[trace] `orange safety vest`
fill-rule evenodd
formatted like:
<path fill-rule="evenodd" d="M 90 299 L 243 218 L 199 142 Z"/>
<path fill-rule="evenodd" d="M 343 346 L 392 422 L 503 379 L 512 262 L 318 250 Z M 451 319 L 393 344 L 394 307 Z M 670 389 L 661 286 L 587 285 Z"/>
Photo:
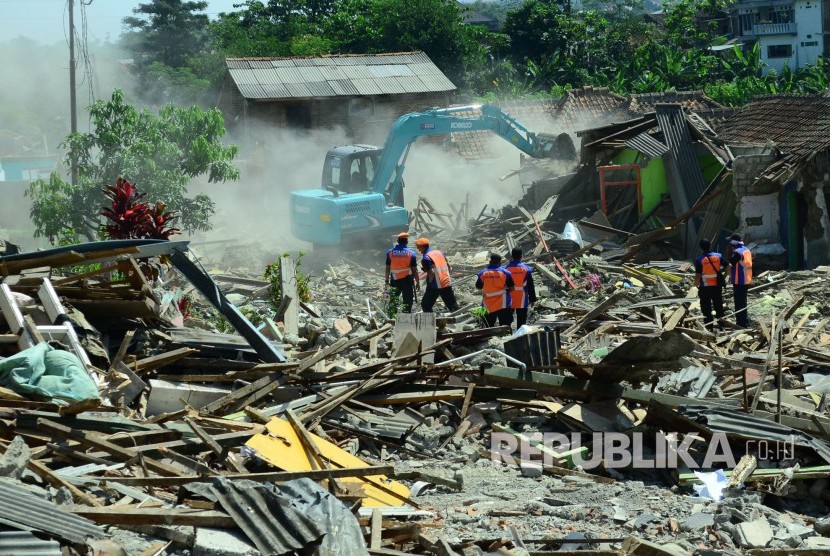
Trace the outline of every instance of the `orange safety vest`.
<path fill-rule="evenodd" d="M 741 255 L 741 260 L 736 263 L 732 268 L 731 275 L 731 280 L 732 284 L 743 285 L 748 285 L 751 283 L 752 275 L 752 258 L 750 250 L 743 246 L 733 251 Z"/>
<path fill-rule="evenodd" d="M 392 249 L 388 251 L 390 262 L 390 270 L 391 278 L 395 280 L 399 280 L 412 275 L 411 267 L 413 256 L 408 250 L 400 250 Z"/>
<path fill-rule="evenodd" d="M 718 286 L 718 274 L 721 269 L 720 256 L 713 258 L 708 254 L 702 257 L 701 262 L 702 269 L 701 280 L 701 286 Z"/>
<path fill-rule="evenodd" d="M 488 311 L 492 313 L 510 306 L 508 299 L 506 287 L 507 275 L 503 270 L 490 269 L 483 271 L 480 275 L 483 285 L 483 302 Z"/>
<path fill-rule="evenodd" d="M 442 252 L 436 249 L 431 249 L 426 253 L 433 263 L 438 288 L 446 288 L 451 286 L 451 279 L 448 262 Z"/>
<path fill-rule="evenodd" d="M 505 269 L 510 272 L 514 282 L 514 287 L 510 294 L 511 296 L 511 306 L 516 309 L 525 308 L 526 304 L 526 299 L 525 282 L 529 273 L 527 267 L 521 263 L 514 266 L 506 266 Z"/>

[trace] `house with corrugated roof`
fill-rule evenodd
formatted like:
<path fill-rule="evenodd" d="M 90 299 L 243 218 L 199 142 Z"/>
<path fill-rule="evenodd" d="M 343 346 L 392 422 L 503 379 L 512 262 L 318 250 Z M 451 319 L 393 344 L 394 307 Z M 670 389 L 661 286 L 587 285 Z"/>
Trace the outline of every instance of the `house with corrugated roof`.
<path fill-rule="evenodd" d="M 365 55 L 329 55 L 314 57 L 265 58 L 227 58 L 226 63 L 228 71 L 220 93 L 218 106 L 223 111 L 229 130 L 243 132 L 254 123 L 271 126 L 309 130 L 313 129 L 342 127 L 355 143 L 382 144 L 392 122 L 405 113 L 436 107 L 446 107 L 456 87 L 422 51 Z"/>
<path fill-rule="evenodd" d="M 739 230 L 748 244 L 755 243 L 754 253 L 771 258 L 778 258 L 790 268 L 795 269 L 830 263 L 830 98 L 822 95 L 776 95 L 757 99 L 744 107 L 725 123 L 719 134 L 720 139 L 734 155 L 734 192 L 738 200 Z"/>

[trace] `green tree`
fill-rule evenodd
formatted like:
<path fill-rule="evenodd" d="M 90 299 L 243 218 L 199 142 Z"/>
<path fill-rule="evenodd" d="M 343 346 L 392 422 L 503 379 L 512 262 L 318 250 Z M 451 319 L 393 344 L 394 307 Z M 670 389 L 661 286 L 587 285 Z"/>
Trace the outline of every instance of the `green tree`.
<path fill-rule="evenodd" d="M 237 152 L 237 146 L 224 146 L 221 142 L 225 129 L 222 115 L 217 109 L 203 110 L 195 106 L 183 108 L 169 104 L 163 107 L 157 115 L 145 110 L 140 111 L 124 102 L 123 92 L 116 90 L 109 101 L 96 101 L 90 108 L 91 132 L 70 134 L 60 145 L 66 150 L 66 164 L 77 161 L 78 183 L 71 185 L 54 172 L 48 180 L 33 181 L 27 194 L 32 198 L 31 216 L 36 228 L 35 237 L 46 237 L 53 241 L 62 236 L 72 233 L 90 240 L 98 239 L 101 227 L 100 210 L 104 200 L 102 192 L 106 185 L 114 184 L 119 176 L 124 176 L 144 191 L 151 202 L 162 201 L 172 210 L 181 212 L 180 226 L 187 231 L 210 230 L 210 217 L 214 212 L 214 202 L 206 195 L 186 196 L 189 179 L 205 175 L 210 183 L 238 179 L 239 172 L 231 163 Z"/>
<path fill-rule="evenodd" d="M 201 13 L 207 6 L 207 1 L 153 0 L 152 2 L 139 4 L 133 11 L 136 16 L 124 18 L 124 26 L 131 30 L 122 38 L 125 48 L 132 54 L 134 62 L 133 71 L 137 84 L 135 92 L 141 99 L 152 104 L 162 104 L 175 99 L 187 104 L 194 103 L 204 106 L 212 105 L 217 89 L 225 72 L 224 57 L 218 53 L 210 30 L 208 15 Z"/>
<path fill-rule="evenodd" d="M 252 57 L 306 55 L 315 55 L 331 52 L 332 43 L 324 36 L 322 31 L 328 18 L 334 13 L 334 0 L 271 0 L 264 2 L 257 0 L 247 0 L 235 6 L 241 9 L 233 12 L 220 14 L 219 21 L 212 26 L 220 46 L 229 56 Z"/>
<path fill-rule="evenodd" d="M 436 65 L 453 80 L 462 77 L 466 58 L 479 54 L 480 29 L 462 24 L 460 10 L 455 0 L 339 0 L 335 10 L 327 20 L 327 35 L 339 46 L 341 51 L 352 53 L 375 53 L 419 50 L 425 52 Z"/>
<path fill-rule="evenodd" d="M 208 1 L 154 0 L 149 3 L 142 3 L 132 10 L 136 17 L 127 17 L 123 19 L 124 26 L 133 31 L 128 36 L 127 45 L 134 55 L 134 61 L 138 66 L 145 67 L 157 62 L 173 68 L 185 67 L 189 60 L 203 51 L 209 20 L 207 15 L 199 13 L 205 10 L 208 5 Z"/>

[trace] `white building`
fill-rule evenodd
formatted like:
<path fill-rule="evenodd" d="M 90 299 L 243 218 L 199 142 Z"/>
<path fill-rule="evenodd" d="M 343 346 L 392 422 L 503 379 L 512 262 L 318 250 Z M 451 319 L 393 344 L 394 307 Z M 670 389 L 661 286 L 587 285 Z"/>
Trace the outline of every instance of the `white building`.
<path fill-rule="evenodd" d="M 830 18 L 825 12 L 830 6 L 825 7 L 830 1 L 816 0 L 740 0 L 730 8 L 733 35 L 748 44 L 758 43 L 760 56 L 765 65 L 765 72 L 773 69 L 779 72 L 787 65 L 793 70 L 816 63 L 819 57 L 824 55 L 826 40 L 823 33 L 824 28 L 830 31 L 830 23 L 825 24 Z"/>

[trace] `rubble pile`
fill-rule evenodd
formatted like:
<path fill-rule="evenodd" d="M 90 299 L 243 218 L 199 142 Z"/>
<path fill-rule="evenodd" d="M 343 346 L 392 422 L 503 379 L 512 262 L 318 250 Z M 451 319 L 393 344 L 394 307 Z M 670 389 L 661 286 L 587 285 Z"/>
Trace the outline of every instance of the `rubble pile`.
<path fill-rule="evenodd" d="M 397 313 L 383 296 L 383 254 L 297 264 L 298 257 L 283 256 L 273 275 L 236 271 L 223 256 L 194 257 L 185 241 L 108 241 L 0 257 L 0 350 L 0 508 L 0 554 L 17 542 L 70 554 L 467 554 L 648 554 L 737 553 L 789 554 L 828 551 L 829 543 L 830 426 L 826 398 L 830 362 L 826 267 L 804 272 L 762 271 L 750 290 L 750 314 L 758 329 L 707 330 L 703 325 L 689 263 L 668 260 L 637 264 L 621 261 L 600 230 L 576 222 L 566 234 L 545 230 L 546 208 L 495 215 L 482 211 L 463 235 L 456 224 L 467 208 L 454 211 L 431 239 L 449 256 L 461 309 L 452 313 Z M 472 284 L 490 251 L 506 252 L 521 245 L 535 270 L 539 299 L 526 329 L 484 328 L 472 310 L 481 301 Z M 420 203 L 419 222 L 429 222 L 432 204 Z"/>

